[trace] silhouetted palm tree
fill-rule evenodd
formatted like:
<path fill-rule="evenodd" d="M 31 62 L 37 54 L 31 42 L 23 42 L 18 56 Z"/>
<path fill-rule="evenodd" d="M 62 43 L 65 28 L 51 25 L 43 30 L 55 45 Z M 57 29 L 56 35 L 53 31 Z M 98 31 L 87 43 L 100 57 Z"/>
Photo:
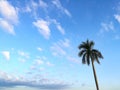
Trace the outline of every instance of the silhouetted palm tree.
<path fill-rule="evenodd" d="M 94 46 L 94 42 L 92 41 L 87 40 L 86 42 L 82 42 L 82 44 L 80 44 L 78 48 L 79 48 L 80 51 L 78 55 L 81 57 L 82 57 L 82 63 L 85 64 L 87 63 L 89 66 L 90 62 L 92 63 L 92 67 L 95 81 L 97 90 L 99 90 L 99 88 L 97 78 L 95 69 L 94 65 L 94 61 L 97 61 L 98 65 L 99 63 L 100 65 L 99 58 L 103 58 L 103 57 L 100 51 L 97 50 L 93 48 Z"/>

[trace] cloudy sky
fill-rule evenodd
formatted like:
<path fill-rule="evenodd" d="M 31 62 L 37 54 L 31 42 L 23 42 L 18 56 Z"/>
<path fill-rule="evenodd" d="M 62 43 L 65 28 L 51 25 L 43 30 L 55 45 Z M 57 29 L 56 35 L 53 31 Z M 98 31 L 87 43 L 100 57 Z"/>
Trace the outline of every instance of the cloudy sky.
<path fill-rule="evenodd" d="M 102 90 L 120 90 L 120 84 L 118 80 L 120 80 L 120 71 L 119 73 L 120 65 L 120 47 L 119 49 L 120 43 L 120 0 L 20 0 L 0 0 L 0 87 L 3 90 L 20 90 L 29 90 L 52 89 L 59 90 L 63 89 L 72 90 L 96 90 L 91 66 L 83 65 L 81 62 L 81 58 L 78 57 L 78 46 L 82 41 L 86 41 L 88 39 L 95 41 L 95 48 L 101 51 L 105 59 L 99 61 L 102 63 L 99 65 L 95 63 L 99 84 Z"/>

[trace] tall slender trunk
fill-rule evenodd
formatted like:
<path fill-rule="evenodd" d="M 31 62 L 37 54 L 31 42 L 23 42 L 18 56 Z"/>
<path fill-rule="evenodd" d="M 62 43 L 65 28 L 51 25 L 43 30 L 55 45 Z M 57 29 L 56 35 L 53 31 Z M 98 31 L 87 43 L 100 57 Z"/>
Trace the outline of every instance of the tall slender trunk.
<path fill-rule="evenodd" d="M 97 78 L 95 69 L 94 65 L 94 61 L 92 59 L 92 66 L 94 77 L 96 85 L 96 89 L 99 90 L 99 88 Z"/>

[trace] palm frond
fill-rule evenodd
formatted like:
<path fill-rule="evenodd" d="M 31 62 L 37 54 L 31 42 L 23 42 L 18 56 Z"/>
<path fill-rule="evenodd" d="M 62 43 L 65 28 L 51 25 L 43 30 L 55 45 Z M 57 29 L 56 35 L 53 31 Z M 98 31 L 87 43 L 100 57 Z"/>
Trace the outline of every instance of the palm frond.
<path fill-rule="evenodd" d="M 86 44 L 81 44 L 78 46 L 79 50 L 84 49 L 86 49 Z"/>
<path fill-rule="evenodd" d="M 82 58 L 82 63 L 85 64 L 86 64 L 86 53 L 85 53 Z"/>
<path fill-rule="evenodd" d="M 86 56 L 87 58 L 87 64 L 90 65 L 90 54 L 88 52 Z"/>
<path fill-rule="evenodd" d="M 98 64 L 100 64 L 100 63 L 98 59 L 98 56 L 95 52 L 94 54 L 93 57 L 94 55 L 94 60 L 97 61 Z"/>
<path fill-rule="evenodd" d="M 79 56 L 81 57 L 86 51 L 87 50 L 81 50 L 78 55 Z"/>
<path fill-rule="evenodd" d="M 92 52 L 96 53 L 98 57 L 103 59 L 103 57 L 100 51 L 96 49 L 93 49 Z"/>
<path fill-rule="evenodd" d="M 89 47 L 92 49 L 94 45 L 94 42 L 92 41 L 89 43 Z"/>

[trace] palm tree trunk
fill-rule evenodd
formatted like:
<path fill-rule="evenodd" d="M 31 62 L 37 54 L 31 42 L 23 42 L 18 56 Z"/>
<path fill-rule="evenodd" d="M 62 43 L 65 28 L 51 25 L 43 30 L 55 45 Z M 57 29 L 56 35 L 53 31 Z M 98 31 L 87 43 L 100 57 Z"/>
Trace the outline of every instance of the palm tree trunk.
<path fill-rule="evenodd" d="M 99 88 L 97 78 L 95 69 L 93 59 L 92 61 L 92 66 L 94 77 L 96 85 L 96 89 L 99 90 Z"/>

